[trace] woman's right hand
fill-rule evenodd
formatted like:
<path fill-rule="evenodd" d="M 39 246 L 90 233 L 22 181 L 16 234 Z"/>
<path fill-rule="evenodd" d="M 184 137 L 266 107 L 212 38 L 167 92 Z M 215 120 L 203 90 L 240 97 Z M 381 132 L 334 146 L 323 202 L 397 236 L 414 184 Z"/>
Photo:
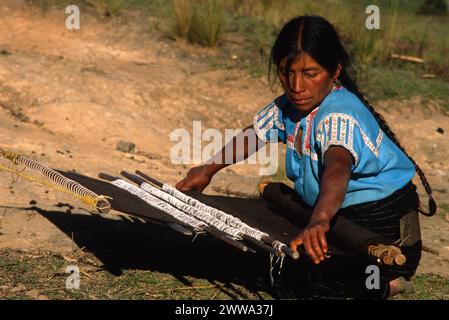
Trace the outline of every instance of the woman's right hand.
<path fill-rule="evenodd" d="M 178 182 L 175 186 L 178 190 L 183 191 L 197 191 L 201 192 L 207 187 L 210 182 L 212 177 L 206 170 L 207 167 L 204 165 L 192 168 L 191 168 L 185 178 Z"/>

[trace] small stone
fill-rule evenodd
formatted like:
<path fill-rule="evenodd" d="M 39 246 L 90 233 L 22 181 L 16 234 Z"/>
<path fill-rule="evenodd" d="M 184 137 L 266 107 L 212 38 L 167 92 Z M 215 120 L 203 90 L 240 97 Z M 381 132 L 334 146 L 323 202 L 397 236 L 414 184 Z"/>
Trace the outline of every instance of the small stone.
<path fill-rule="evenodd" d="M 67 207 L 71 210 L 75 209 L 74 208 L 73 206 L 67 203 L 62 203 L 60 202 L 54 205 L 55 206 L 60 208 Z"/>
<path fill-rule="evenodd" d="M 441 134 L 444 134 L 444 129 L 443 129 L 440 127 L 438 127 L 436 131 Z"/>
<path fill-rule="evenodd" d="M 134 143 L 130 142 L 122 141 L 120 141 L 117 143 L 116 150 L 126 153 L 134 153 L 136 145 Z"/>
<path fill-rule="evenodd" d="M 35 205 L 38 203 L 34 200 L 32 200 L 28 203 L 31 205 Z"/>
<path fill-rule="evenodd" d="M 45 123 L 41 121 L 35 120 L 34 119 L 33 124 L 34 124 L 40 127 L 43 127 Z"/>

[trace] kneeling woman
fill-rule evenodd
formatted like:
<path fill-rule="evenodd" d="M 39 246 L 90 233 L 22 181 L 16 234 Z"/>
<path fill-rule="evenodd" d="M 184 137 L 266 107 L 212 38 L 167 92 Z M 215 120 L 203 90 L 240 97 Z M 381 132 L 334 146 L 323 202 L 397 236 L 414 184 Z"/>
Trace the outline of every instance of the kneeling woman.
<path fill-rule="evenodd" d="M 243 130 L 255 130 L 259 140 L 256 146 L 246 144 L 243 151 L 234 147 L 234 159 L 241 159 L 256 151 L 263 143 L 280 141 L 287 145 L 285 168 L 288 178 L 294 182 L 294 188 L 300 199 L 314 209 L 308 226 L 290 244 L 294 251 L 301 244 L 316 265 L 324 260 L 328 248 L 325 234 L 330 228 L 330 221 L 337 213 L 393 241 L 397 240 L 408 260 L 405 267 L 381 271 L 383 285 L 377 297 L 386 298 L 399 292 L 402 279 L 408 280 L 414 274 L 421 256 L 421 245 L 418 220 L 419 202 L 412 179 L 417 171 L 429 196 L 430 215 L 434 214 L 436 209 L 431 194 L 431 190 L 421 169 L 405 151 L 384 120 L 365 99 L 348 73 L 350 58 L 333 26 L 321 16 L 303 16 L 292 19 L 282 29 L 275 42 L 271 52 L 270 69 L 274 65 L 284 93 L 260 111 L 255 117 L 252 125 Z M 191 169 L 186 177 L 176 185 L 178 189 L 203 191 L 215 173 L 226 166 L 223 155 L 203 166 Z M 406 236 L 401 230 L 410 230 Z M 403 227 L 408 220 L 407 228 Z"/>

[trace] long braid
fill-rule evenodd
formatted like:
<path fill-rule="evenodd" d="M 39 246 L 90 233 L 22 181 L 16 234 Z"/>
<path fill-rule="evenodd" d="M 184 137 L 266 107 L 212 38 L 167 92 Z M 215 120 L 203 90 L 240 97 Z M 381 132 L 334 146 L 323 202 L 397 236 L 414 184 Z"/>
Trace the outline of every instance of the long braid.
<path fill-rule="evenodd" d="M 400 143 L 397 137 L 394 133 L 390 128 L 383 116 L 374 109 L 360 92 L 357 85 L 351 78 L 348 74 L 344 68 L 341 72 L 339 79 L 343 86 L 356 95 L 373 115 L 379 125 L 381 129 L 395 144 L 411 161 L 413 163 L 427 194 L 429 198 L 429 212 L 425 212 L 419 205 L 418 211 L 426 216 L 433 216 L 436 212 L 437 208 L 435 200 L 433 199 L 432 192 L 431 188 L 423 171 L 415 161 L 405 150 Z"/>
<path fill-rule="evenodd" d="M 410 160 L 413 164 L 429 197 L 429 213 L 425 212 L 419 207 L 419 212 L 430 217 L 436 213 L 436 204 L 432 195 L 432 191 L 425 175 L 413 158 L 409 156 L 398 140 L 396 136 L 392 131 L 383 117 L 372 107 L 359 90 L 355 81 L 348 75 L 347 68 L 352 65 L 353 60 L 348 53 L 335 27 L 322 17 L 318 16 L 306 16 L 293 17 L 288 23 L 284 25 L 273 46 L 271 52 L 269 66 L 269 81 L 273 64 L 279 75 L 280 67 L 283 60 L 286 59 L 285 71 L 287 74 L 294 59 L 304 53 L 308 54 L 314 59 L 325 69 L 331 74 L 335 73 L 340 64 L 341 69 L 339 79 L 344 86 L 358 97 L 374 117 L 378 123 L 380 128 L 392 141 Z"/>

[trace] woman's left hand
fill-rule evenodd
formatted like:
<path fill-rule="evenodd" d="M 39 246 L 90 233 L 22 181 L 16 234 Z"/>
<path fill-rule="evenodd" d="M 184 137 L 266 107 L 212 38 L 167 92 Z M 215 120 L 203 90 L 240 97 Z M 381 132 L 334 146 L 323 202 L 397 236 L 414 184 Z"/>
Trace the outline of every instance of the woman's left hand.
<path fill-rule="evenodd" d="M 313 261 L 317 264 L 324 260 L 326 254 L 328 249 L 325 234 L 330 228 L 330 222 L 339 209 L 345 197 L 352 171 L 353 157 L 349 150 L 339 146 L 331 146 L 324 155 L 325 159 L 325 166 L 320 187 L 320 194 L 310 221 L 302 233 L 297 236 L 290 244 L 291 250 L 296 251 L 298 246 L 303 244 L 307 253 Z"/>
<path fill-rule="evenodd" d="M 293 251 L 297 251 L 297 247 L 302 244 L 303 244 L 307 253 L 315 264 L 318 264 L 325 259 L 325 254 L 327 253 L 328 249 L 325 233 L 329 231 L 330 227 L 329 222 L 325 220 L 319 220 L 321 221 L 311 222 L 303 231 L 303 232 L 290 242 L 290 247 Z"/>

